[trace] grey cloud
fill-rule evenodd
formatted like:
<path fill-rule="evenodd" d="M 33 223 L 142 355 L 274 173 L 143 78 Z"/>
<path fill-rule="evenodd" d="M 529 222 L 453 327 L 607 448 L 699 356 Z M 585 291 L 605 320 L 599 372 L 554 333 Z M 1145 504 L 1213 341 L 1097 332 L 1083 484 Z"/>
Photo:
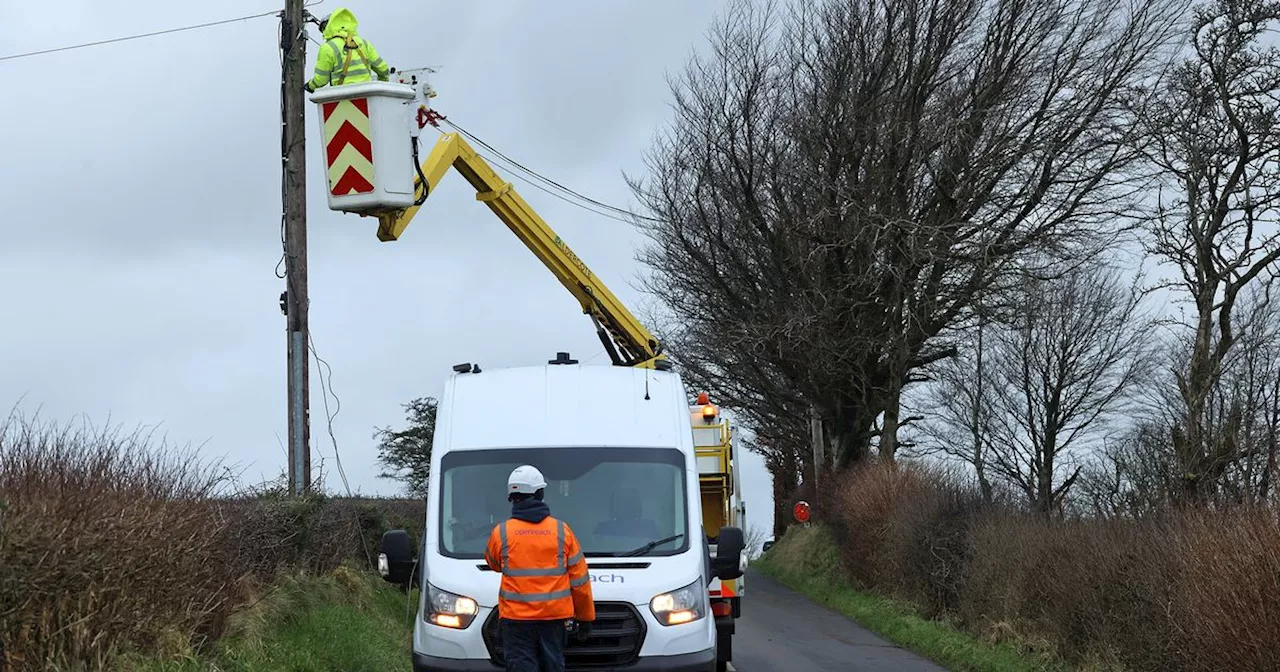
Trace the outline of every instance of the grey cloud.
<path fill-rule="evenodd" d="M 284 284 L 272 273 L 279 256 L 278 60 L 274 17 L 196 31 L 0 63 L 15 104 L 0 106 L 0 127 L 10 129 L 0 167 L 0 193 L 6 210 L 0 247 L 0 402 L 64 420 L 82 412 L 95 420 L 161 425 L 171 440 L 201 444 L 205 453 L 242 466 L 248 478 L 275 476 L 285 465 L 277 437 L 285 433 L 284 323 L 275 302 Z M 415 396 L 438 394 L 451 365 L 468 359 L 494 367 L 541 362 L 560 349 L 603 362 L 591 325 L 571 299 L 455 176 L 449 175 L 400 242 L 380 244 L 369 221 L 327 210 L 316 114 L 308 110 L 308 181 L 313 329 L 318 351 L 330 362 L 342 409 L 333 427 L 353 489 L 390 494 L 396 485 L 377 478 L 372 428 L 402 422 L 400 404 Z M 650 137 L 669 116 L 666 73 L 679 70 L 724 2 L 606 3 L 578 0 L 549 3 L 347 2 L 385 58 L 399 67 L 438 66 L 439 107 L 462 125 L 539 171 L 607 202 L 628 206 L 633 202 L 620 174 L 639 174 Z M 0 32 L 7 54 L 272 10 L 278 3 L 244 0 L 200 5 L 140 0 L 127 3 L 62 2 L 30 5 Z M 634 249 L 644 239 L 627 226 L 574 208 L 516 181 L 516 187 L 632 309 L 640 309 Z M 329 473 L 328 486 L 338 487 L 317 374 L 313 371 L 313 447 Z M 768 478 L 754 455 L 746 477 L 755 522 L 770 510 Z M 320 14 L 341 4 L 327 1 L 313 9 Z"/>

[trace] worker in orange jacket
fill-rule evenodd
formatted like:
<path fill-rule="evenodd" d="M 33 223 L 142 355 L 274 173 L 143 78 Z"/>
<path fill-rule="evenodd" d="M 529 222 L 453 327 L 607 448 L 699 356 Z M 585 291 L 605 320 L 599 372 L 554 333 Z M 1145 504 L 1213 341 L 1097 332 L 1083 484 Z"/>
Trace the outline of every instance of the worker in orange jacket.
<path fill-rule="evenodd" d="M 508 498 L 512 505 L 512 517 L 493 528 L 486 550 L 486 560 L 490 568 L 502 574 L 498 607 L 507 672 L 565 672 L 564 650 L 570 628 L 576 619 L 576 636 L 583 642 L 589 635 L 595 611 L 587 565 L 577 539 L 567 524 L 551 516 L 549 506 L 543 501 L 546 482 L 538 468 L 526 465 L 513 470 L 508 480 Z"/>

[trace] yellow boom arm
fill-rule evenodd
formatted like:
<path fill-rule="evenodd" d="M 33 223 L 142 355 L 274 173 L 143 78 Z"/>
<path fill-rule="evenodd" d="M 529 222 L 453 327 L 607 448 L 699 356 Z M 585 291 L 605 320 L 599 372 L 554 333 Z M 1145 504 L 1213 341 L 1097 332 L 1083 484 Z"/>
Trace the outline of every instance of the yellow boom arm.
<path fill-rule="evenodd" d="M 604 347 L 615 365 L 666 369 L 669 365 L 658 341 L 592 272 L 586 265 L 528 204 L 507 181 L 501 178 L 479 154 L 458 134 L 446 133 L 440 137 L 422 165 L 422 174 L 428 182 L 428 195 L 432 192 L 452 166 L 477 190 L 477 200 L 486 204 L 498 217 L 579 301 L 585 314 L 591 317 Z M 420 207 L 411 206 L 406 209 L 379 215 L 378 238 L 385 242 L 398 240 Z M 415 194 L 421 181 L 415 177 Z"/>

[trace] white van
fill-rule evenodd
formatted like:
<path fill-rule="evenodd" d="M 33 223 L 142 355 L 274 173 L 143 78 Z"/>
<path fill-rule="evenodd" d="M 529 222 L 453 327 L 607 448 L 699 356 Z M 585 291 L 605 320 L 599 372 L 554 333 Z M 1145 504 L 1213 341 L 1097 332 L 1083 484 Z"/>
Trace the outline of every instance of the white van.
<path fill-rule="evenodd" d="M 403 529 L 384 534 L 379 565 L 385 579 L 394 583 L 419 585 L 423 590 L 413 636 L 414 672 L 494 671 L 504 664 L 496 608 L 500 576 L 488 568 L 482 556 L 492 528 L 511 513 L 504 486 L 511 471 L 524 463 L 536 466 L 547 479 L 545 499 L 553 515 L 570 525 L 588 558 L 597 618 L 586 643 L 571 639 L 565 653 L 568 669 L 691 672 L 725 670 L 725 661 L 717 659 L 717 633 L 707 588 L 713 578 L 734 579 L 741 576 L 742 532 L 736 528 L 718 529 L 717 557 L 712 559 L 702 523 L 699 477 L 689 416 L 690 398 L 680 377 L 674 372 L 612 366 L 580 366 L 563 353 L 546 366 L 491 370 L 459 365 L 440 399 L 432 453 L 426 526 L 417 550 Z"/>

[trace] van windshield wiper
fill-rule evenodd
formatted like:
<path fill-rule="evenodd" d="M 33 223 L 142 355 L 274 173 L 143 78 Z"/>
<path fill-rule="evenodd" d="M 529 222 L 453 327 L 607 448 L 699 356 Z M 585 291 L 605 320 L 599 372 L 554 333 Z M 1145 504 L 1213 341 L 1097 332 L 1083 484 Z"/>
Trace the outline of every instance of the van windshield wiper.
<path fill-rule="evenodd" d="M 634 550 L 617 554 L 617 557 L 632 557 L 645 554 L 659 546 L 670 542 L 679 540 L 685 536 L 683 532 L 666 538 L 650 542 Z"/>

